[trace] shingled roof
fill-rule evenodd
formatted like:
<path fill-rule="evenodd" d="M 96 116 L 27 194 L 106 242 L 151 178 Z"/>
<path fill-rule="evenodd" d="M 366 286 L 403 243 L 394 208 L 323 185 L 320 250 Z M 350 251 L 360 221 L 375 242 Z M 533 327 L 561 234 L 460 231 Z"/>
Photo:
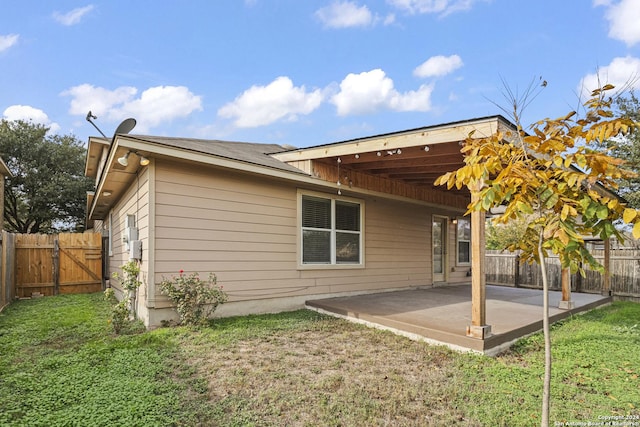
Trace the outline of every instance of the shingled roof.
<path fill-rule="evenodd" d="M 281 170 L 291 172 L 305 174 L 301 170 L 294 167 L 271 156 L 272 153 L 287 151 L 287 148 L 277 144 L 269 144 L 197 139 L 141 135 L 127 135 L 128 139 L 138 140 L 169 147 L 182 149 L 200 153 L 212 155 L 228 159 Z"/>

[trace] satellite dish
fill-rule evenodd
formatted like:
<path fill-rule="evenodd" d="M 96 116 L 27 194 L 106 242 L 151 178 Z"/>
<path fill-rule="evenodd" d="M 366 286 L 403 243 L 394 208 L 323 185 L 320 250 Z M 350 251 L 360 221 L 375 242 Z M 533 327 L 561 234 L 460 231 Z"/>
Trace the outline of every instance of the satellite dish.
<path fill-rule="evenodd" d="M 137 122 L 134 118 L 128 118 L 123 121 L 120 124 L 116 129 L 114 133 L 114 137 L 118 134 L 128 134 L 135 127 Z"/>

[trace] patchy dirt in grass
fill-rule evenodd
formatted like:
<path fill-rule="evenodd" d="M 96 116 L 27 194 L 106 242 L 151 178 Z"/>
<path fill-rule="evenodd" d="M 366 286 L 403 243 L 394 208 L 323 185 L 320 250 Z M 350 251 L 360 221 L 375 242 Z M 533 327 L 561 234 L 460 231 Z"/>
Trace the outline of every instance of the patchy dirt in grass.
<path fill-rule="evenodd" d="M 400 338 L 390 333 L 374 330 L 340 320 L 325 318 L 306 325 L 305 330 L 292 330 L 276 331 L 273 335 L 243 339 L 221 350 L 212 343 L 206 344 L 202 340 L 184 349 L 190 353 L 190 362 L 208 382 L 210 401 L 217 409 L 218 422 L 224 425 L 280 425 L 295 426 L 328 425 L 391 425 L 395 426 L 430 425 L 477 425 L 454 407 L 456 392 L 456 373 L 450 351 Z"/>

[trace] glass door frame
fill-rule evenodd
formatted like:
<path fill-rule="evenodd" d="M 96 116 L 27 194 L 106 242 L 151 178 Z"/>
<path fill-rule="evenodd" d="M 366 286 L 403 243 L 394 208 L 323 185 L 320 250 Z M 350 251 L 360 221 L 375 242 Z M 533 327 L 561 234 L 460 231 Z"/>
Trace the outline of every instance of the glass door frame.
<path fill-rule="evenodd" d="M 439 283 L 446 282 L 447 278 L 447 268 L 448 264 L 447 260 L 448 254 L 448 233 L 449 219 L 447 216 L 437 215 L 432 215 L 431 245 L 432 283 Z M 435 226 L 436 222 L 441 224 L 441 234 L 440 238 L 441 244 L 440 262 L 441 266 L 441 272 L 436 273 L 437 248 L 435 243 L 436 239 L 435 232 L 437 231 Z"/>

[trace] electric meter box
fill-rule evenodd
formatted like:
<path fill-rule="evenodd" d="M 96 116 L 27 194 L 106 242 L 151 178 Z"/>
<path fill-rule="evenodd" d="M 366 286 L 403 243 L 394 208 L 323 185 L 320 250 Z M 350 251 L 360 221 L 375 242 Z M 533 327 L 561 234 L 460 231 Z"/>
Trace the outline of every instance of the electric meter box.
<path fill-rule="evenodd" d="M 138 228 L 136 227 L 127 227 L 125 230 L 125 235 L 126 243 L 128 243 L 134 240 L 138 240 Z"/>
<path fill-rule="evenodd" d="M 142 241 L 140 240 L 131 240 L 129 243 L 129 258 L 135 260 L 142 260 Z"/>
<path fill-rule="evenodd" d="M 123 243 L 125 246 L 125 250 L 131 251 L 131 242 L 139 239 L 138 230 L 135 221 L 135 215 L 127 215 L 125 218 L 125 224 L 124 233 L 122 237 Z"/>

